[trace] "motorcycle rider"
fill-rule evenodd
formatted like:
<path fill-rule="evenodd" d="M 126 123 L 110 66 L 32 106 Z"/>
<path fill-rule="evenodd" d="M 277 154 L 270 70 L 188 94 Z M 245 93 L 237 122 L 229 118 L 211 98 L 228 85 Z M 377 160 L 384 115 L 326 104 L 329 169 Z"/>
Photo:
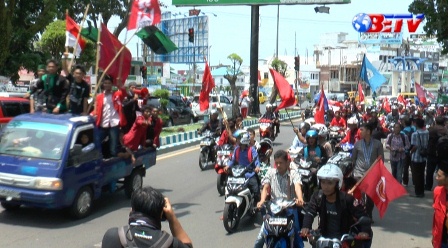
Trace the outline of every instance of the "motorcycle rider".
<path fill-rule="evenodd" d="M 332 120 L 330 124 L 330 127 L 337 126 L 335 127 L 340 127 L 345 129 L 347 127 L 345 119 L 341 117 L 341 110 L 340 112 L 339 110 L 335 112 L 335 116 Z"/>
<path fill-rule="evenodd" d="M 272 110 L 274 114 L 275 117 L 274 124 L 276 130 L 275 131 L 275 136 L 277 137 L 280 132 L 280 116 L 278 108 L 277 110 L 277 105 L 275 101 L 272 105 Z"/>
<path fill-rule="evenodd" d="M 307 236 L 312 226 L 315 217 L 319 214 L 319 223 L 318 228 L 323 237 L 340 239 L 342 235 L 348 233 L 355 220 L 367 215 L 364 209 L 361 205 L 357 205 L 353 196 L 341 191 L 343 180 L 343 174 L 341 170 L 338 166 L 331 164 L 326 164 L 316 173 L 321 187 L 321 189 L 313 194 L 309 203 L 303 207 L 305 214 L 303 224 L 301 231 L 301 236 Z M 372 231 L 370 225 L 360 227 L 359 237 L 372 237 Z M 363 248 L 369 248 L 371 245 L 371 239 L 363 242 Z"/>
<path fill-rule="evenodd" d="M 323 147 L 318 144 L 318 132 L 312 129 L 307 132 L 305 136 L 307 144 L 307 146 L 300 152 L 303 158 L 307 161 L 312 161 L 314 165 L 315 164 L 316 164 L 320 165 L 325 164 L 329 157 L 326 153 L 326 151 Z"/>
<path fill-rule="evenodd" d="M 391 112 L 387 115 L 386 120 L 386 122 L 388 126 L 393 123 L 399 123 L 399 114 L 397 106 L 393 105 L 392 107 L 391 105 Z"/>
<path fill-rule="evenodd" d="M 237 140 L 237 145 L 227 166 L 224 168 L 225 172 L 229 172 L 229 169 L 236 164 L 244 166 L 251 166 L 255 169 L 252 171 L 248 171 L 244 176 L 249 179 L 248 183 L 248 187 L 252 194 L 254 194 L 254 203 L 256 204 L 260 199 L 260 190 L 259 185 L 256 173 L 260 172 L 260 167 L 256 148 L 249 146 L 250 138 L 249 133 L 244 131 L 237 131 L 234 135 Z"/>
<path fill-rule="evenodd" d="M 223 146 L 224 144 L 235 145 L 236 143 L 237 142 L 235 137 L 233 137 L 233 133 L 236 131 L 236 127 L 235 120 L 232 118 L 229 119 L 224 121 L 225 130 L 222 133 L 218 142 L 217 141 L 218 146 Z"/>
<path fill-rule="evenodd" d="M 202 128 L 198 131 L 198 135 L 200 135 L 207 130 L 218 135 L 221 133 L 221 128 L 222 128 L 220 120 L 218 118 L 219 114 L 217 110 L 215 109 L 211 110 L 210 119 L 203 124 Z"/>
<path fill-rule="evenodd" d="M 305 122 L 303 122 L 299 125 L 299 129 L 295 128 L 293 130 L 296 135 L 292 143 L 291 149 L 295 149 L 301 147 L 306 147 L 307 143 L 307 142 L 305 137 L 308 130 L 310 130 L 310 126 L 309 123 Z"/>
<path fill-rule="evenodd" d="M 257 205 L 258 210 L 262 207 L 266 200 L 269 190 L 271 193 L 271 199 L 283 198 L 290 199 L 296 199 L 296 206 L 301 207 L 304 203 L 302 196 L 301 183 L 300 174 L 293 171 L 289 170 L 290 161 L 287 152 L 283 150 L 278 150 L 274 155 L 274 160 L 277 168 L 271 168 L 262 181 L 263 189 L 260 202 Z M 294 241 L 293 248 L 303 248 L 304 246 L 302 238 L 298 235 L 300 230 L 299 215 L 297 208 L 288 209 L 288 214 L 294 215 Z M 254 248 L 262 248 L 264 243 L 263 230 L 264 232 L 264 223 L 263 223 L 255 244 Z"/>
<path fill-rule="evenodd" d="M 359 140 L 361 139 L 360 134 L 360 130 L 358 127 L 358 119 L 354 117 L 353 117 L 349 119 L 347 123 L 349 129 L 345 137 L 342 139 L 340 143 L 335 146 L 337 147 L 341 146 L 339 145 L 342 144 L 347 143 L 354 144 Z"/>
<path fill-rule="evenodd" d="M 366 113 L 362 116 L 363 122 L 368 122 L 372 117 L 372 108 L 373 110 L 372 106 L 368 106 L 366 109 Z"/>
<path fill-rule="evenodd" d="M 328 157 L 329 158 L 333 156 L 333 151 L 331 143 L 328 140 L 328 136 L 329 132 L 325 125 L 321 127 L 321 128 L 317 130 L 318 132 L 318 142 L 319 146 L 323 147 Z"/>

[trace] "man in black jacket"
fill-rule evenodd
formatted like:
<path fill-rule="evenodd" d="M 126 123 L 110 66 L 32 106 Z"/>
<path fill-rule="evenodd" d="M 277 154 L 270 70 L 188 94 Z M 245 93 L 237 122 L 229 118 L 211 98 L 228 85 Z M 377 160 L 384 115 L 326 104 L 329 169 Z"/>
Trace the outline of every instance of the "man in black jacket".
<path fill-rule="evenodd" d="M 440 162 L 436 152 L 437 150 L 437 146 L 439 138 L 443 136 L 448 134 L 448 130 L 445 126 L 445 119 L 442 115 L 435 118 L 435 125 L 430 127 L 428 130 L 429 134 L 428 145 L 428 154 L 426 171 L 425 190 L 427 191 L 431 191 L 433 187 L 433 183 L 434 173 L 436 170 L 436 168 Z"/>
<path fill-rule="evenodd" d="M 48 74 L 43 75 L 41 79 L 36 82 L 36 86 L 31 90 L 30 95 L 34 94 L 34 93 L 40 89 L 44 90 L 46 97 L 46 106 L 48 113 L 52 113 L 56 114 L 65 113 L 67 109 L 66 99 L 69 92 L 69 83 L 66 78 L 58 74 L 58 63 L 54 60 L 47 60 L 47 65 L 46 69 Z"/>
<path fill-rule="evenodd" d="M 343 234 L 347 234 L 350 228 L 355 222 L 355 220 L 367 215 L 363 207 L 356 202 L 353 196 L 341 191 L 343 176 L 342 172 L 338 166 L 331 164 L 326 164 L 318 172 L 317 176 L 322 189 L 312 195 L 310 202 L 305 206 L 304 211 L 305 212 L 301 234 L 306 236 L 311 228 L 315 217 L 319 214 L 320 220 L 318 229 L 319 229 L 323 237 L 340 239 Z M 372 231 L 370 225 L 365 226 L 361 226 L 358 236 L 363 237 L 372 237 Z M 371 246 L 371 239 L 363 242 L 363 247 L 367 248 Z"/>
<path fill-rule="evenodd" d="M 129 226 L 117 228 L 110 228 L 103 237 L 102 244 L 102 248 L 142 247 L 169 248 L 192 248 L 192 242 L 176 217 L 168 198 L 164 197 L 161 193 L 151 187 L 145 187 L 134 192 L 131 199 L 132 212 L 129 215 Z M 172 236 L 161 229 L 161 222 L 164 217 L 168 220 Z"/>

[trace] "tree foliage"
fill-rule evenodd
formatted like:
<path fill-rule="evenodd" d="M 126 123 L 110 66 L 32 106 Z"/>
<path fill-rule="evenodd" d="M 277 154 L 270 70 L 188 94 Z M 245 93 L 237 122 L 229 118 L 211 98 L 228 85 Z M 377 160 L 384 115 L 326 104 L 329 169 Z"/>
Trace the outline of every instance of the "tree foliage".
<path fill-rule="evenodd" d="M 18 69 L 23 67 L 31 70 L 36 69 L 38 64 L 40 64 L 45 60 L 45 56 L 41 53 L 35 50 L 35 43 L 39 38 L 38 34 L 41 34 L 47 25 L 52 22 L 57 12 L 57 1 L 53 0 L 9 0 L 3 1 L 0 5 L 0 34 L 0 65 L 0 74 L 9 77 L 15 82 L 18 77 Z"/>
<path fill-rule="evenodd" d="M 288 67 L 287 63 L 283 61 L 278 59 L 279 58 L 274 58 L 272 62 L 271 63 L 271 67 L 282 75 L 282 76 L 286 78 L 287 76 L 287 71 Z M 278 90 L 274 83 L 274 86 L 271 92 L 270 98 L 269 101 L 271 104 L 275 102 L 278 94 Z"/>
<path fill-rule="evenodd" d="M 425 14 L 426 22 L 424 28 L 423 28 L 427 35 L 436 35 L 437 39 L 442 45 L 442 53 L 447 55 L 448 51 L 448 1 L 444 0 L 414 0 L 409 6 L 408 11 L 414 14 Z"/>
<path fill-rule="evenodd" d="M 235 117 L 235 113 L 239 113 L 239 94 L 238 90 L 236 86 L 237 76 L 242 74 L 241 70 L 240 69 L 243 62 L 243 59 L 238 55 L 234 53 L 231 53 L 227 58 L 231 61 L 231 65 L 227 70 L 227 74 L 223 77 L 228 80 L 231 89 L 232 95 L 232 111 L 233 112 Z"/>
<path fill-rule="evenodd" d="M 66 37 L 65 30 L 66 30 L 65 21 L 59 20 L 49 24 L 44 31 L 40 40 L 37 44 L 38 49 L 43 53 L 53 58 L 61 58 L 65 50 L 65 41 Z M 77 60 L 77 64 L 82 64 L 85 68 L 89 68 L 94 65 L 96 56 L 96 48 L 94 43 L 87 41 L 86 46 Z M 73 48 L 69 50 L 72 52 Z"/>

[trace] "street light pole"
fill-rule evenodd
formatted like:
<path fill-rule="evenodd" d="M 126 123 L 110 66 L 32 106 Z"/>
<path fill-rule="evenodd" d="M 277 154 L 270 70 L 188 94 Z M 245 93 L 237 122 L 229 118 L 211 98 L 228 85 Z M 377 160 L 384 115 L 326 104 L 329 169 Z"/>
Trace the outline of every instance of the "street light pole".
<path fill-rule="evenodd" d="M 278 9 L 277 7 L 277 28 L 276 43 L 276 53 L 275 55 L 277 59 L 278 57 L 278 45 L 279 41 L 278 43 L 279 39 L 279 6 L 281 5 L 277 5 Z"/>

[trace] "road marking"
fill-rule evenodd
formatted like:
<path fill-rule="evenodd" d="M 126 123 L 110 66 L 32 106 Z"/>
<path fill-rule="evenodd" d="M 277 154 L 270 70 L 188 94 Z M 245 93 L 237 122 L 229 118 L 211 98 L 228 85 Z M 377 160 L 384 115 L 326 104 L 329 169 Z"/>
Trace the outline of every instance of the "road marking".
<path fill-rule="evenodd" d="M 157 160 L 161 160 L 169 158 L 182 154 L 197 150 L 199 149 L 199 145 L 195 145 L 195 146 L 178 151 L 174 151 L 164 155 L 160 156 L 157 157 Z"/>

